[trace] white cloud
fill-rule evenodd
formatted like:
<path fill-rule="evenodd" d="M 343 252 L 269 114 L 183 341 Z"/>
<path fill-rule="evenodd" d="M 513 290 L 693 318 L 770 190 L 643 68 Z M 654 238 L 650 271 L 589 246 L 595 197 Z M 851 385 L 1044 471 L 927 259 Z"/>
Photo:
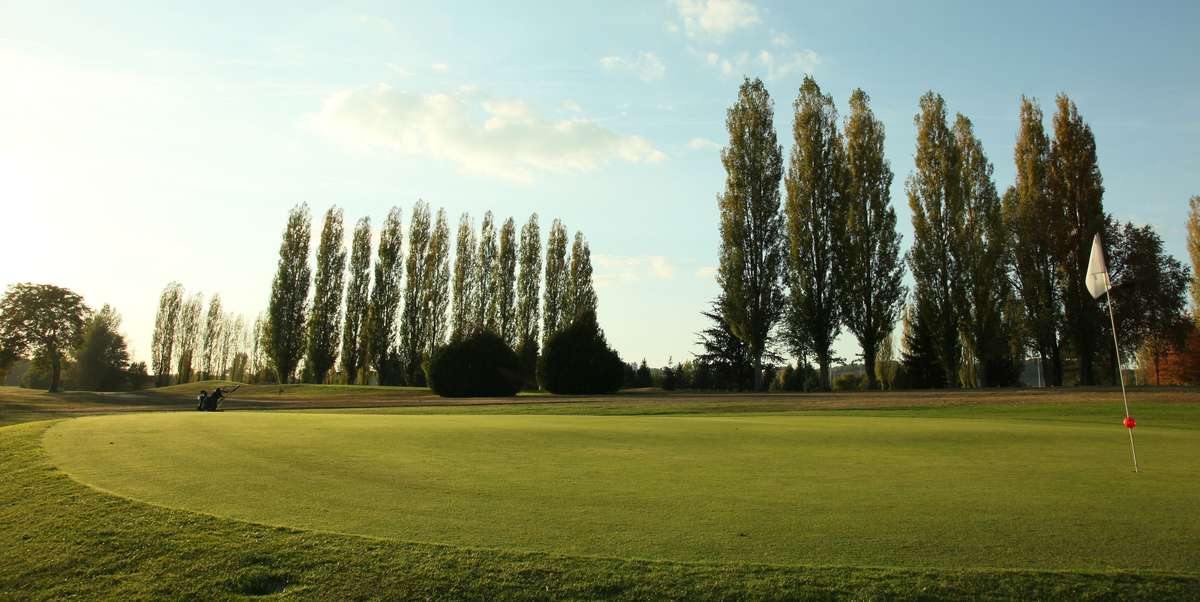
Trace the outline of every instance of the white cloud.
<path fill-rule="evenodd" d="M 695 273 L 696 278 L 701 279 L 709 279 L 715 277 L 718 269 L 714 266 L 704 266 L 697 269 Z"/>
<path fill-rule="evenodd" d="M 623 71 L 630 72 L 643 81 L 655 81 L 661 79 L 665 73 L 666 67 L 661 58 L 651 52 L 642 52 L 633 57 L 611 56 L 602 57 L 599 61 L 602 68 L 611 71 Z"/>
<path fill-rule="evenodd" d="M 719 39 L 732 32 L 761 22 L 758 10 L 753 4 L 744 0 L 674 0 L 679 17 L 688 36 L 706 36 Z"/>
<path fill-rule="evenodd" d="M 792 44 L 792 38 L 785 33 L 772 31 L 770 41 L 772 45 L 781 48 L 789 48 Z"/>
<path fill-rule="evenodd" d="M 666 257 L 654 255 L 634 256 L 593 255 L 594 279 L 598 288 L 604 288 L 617 284 L 624 284 L 653 279 L 662 280 L 674 278 L 676 268 Z"/>
<path fill-rule="evenodd" d="M 695 150 L 701 150 L 718 149 L 722 148 L 720 144 L 707 138 L 697 137 L 691 139 L 687 144 L 688 148 Z"/>
<path fill-rule="evenodd" d="M 615 132 L 592 120 L 582 118 L 554 119 L 541 115 L 530 104 L 518 99 L 492 98 L 472 87 L 460 88 L 457 92 L 423 95 L 406 92 L 382 84 L 342 91 L 327 97 L 319 113 L 309 118 L 313 129 L 353 148 L 421 155 L 453 162 L 465 171 L 521 182 L 532 182 L 538 174 L 590 171 L 614 159 L 635 163 L 656 163 L 666 157 L 644 138 Z"/>
<path fill-rule="evenodd" d="M 816 52 L 808 49 L 777 54 L 765 49 L 752 56 L 748 53 L 743 52 L 733 57 L 723 57 L 711 51 L 704 56 L 706 64 L 718 68 L 723 75 L 732 75 L 736 72 L 744 73 L 759 72 L 764 79 L 771 80 L 786 77 L 795 73 L 812 73 L 822 62 L 822 57 Z"/>
<path fill-rule="evenodd" d="M 449 65 L 442 63 L 434 63 L 430 65 L 430 69 L 435 72 L 443 73 L 449 70 Z"/>

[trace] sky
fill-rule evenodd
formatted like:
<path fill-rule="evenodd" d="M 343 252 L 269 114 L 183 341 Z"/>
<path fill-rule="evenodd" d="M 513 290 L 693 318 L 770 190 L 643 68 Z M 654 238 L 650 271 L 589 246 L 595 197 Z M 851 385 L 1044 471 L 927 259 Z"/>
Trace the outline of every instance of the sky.
<path fill-rule="evenodd" d="M 219 293 L 227 310 L 252 318 L 265 309 L 287 211 L 301 201 L 313 208 L 315 232 L 332 204 L 343 208 L 348 225 L 366 215 L 377 228 L 392 205 L 408 214 L 418 198 L 447 211 L 453 228 L 464 211 L 479 221 L 486 210 L 521 223 L 537 211 L 544 238 L 554 217 L 586 235 L 592 250 L 601 326 L 624 359 L 657 365 L 691 357 L 705 310 L 718 291 L 714 276 L 719 242 L 716 198 L 725 184 L 718 153 L 728 140 L 723 121 L 744 76 L 762 78 L 774 99 L 779 139 L 790 152 L 791 106 L 805 73 L 813 75 L 845 116 L 851 90 L 863 88 L 887 130 L 886 152 L 895 176 L 891 195 L 907 251 L 912 231 L 903 185 L 912 170 L 917 99 L 928 89 L 944 95 L 949 112 L 971 117 L 1003 191 L 1014 179 L 1012 154 L 1021 95 L 1038 98 L 1050 122 L 1056 93 L 1068 93 L 1094 131 L 1105 188 L 1104 205 L 1118 220 L 1153 225 L 1175 257 L 1186 262 L 1184 222 L 1188 197 L 1200 193 L 1200 4 L 1193 2 L 820 2 L 690 0 L 615 2 L 346 2 L 2 2 L 0 9 L 0 286 L 29 280 L 75 289 L 94 307 L 111 303 L 121 314 L 135 358 L 147 360 L 159 292 L 170 280 L 207 295 Z M 859 351 L 852 336 L 842 333 L 835 350 L 850 361 Z"/>

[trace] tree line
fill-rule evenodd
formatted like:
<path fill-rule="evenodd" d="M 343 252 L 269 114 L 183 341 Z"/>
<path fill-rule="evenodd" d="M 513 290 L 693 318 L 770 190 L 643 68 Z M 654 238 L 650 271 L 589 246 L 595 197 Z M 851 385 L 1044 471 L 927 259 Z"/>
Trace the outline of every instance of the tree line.
<path fill-rule="evenodd" d="M 1001 195 L 994 180 L 992 164 L 968 117 L 958 112 L 950 121 L 944 99 L 933 91 L 921 96 L 914 120 L 916 131 L 914 166 L 904 185 L 915 237 L 903 256 L 889 192 L 894 175 L 883 153 L 884 129 L 861 88 L 851 92 L 848 117 L 839 123 L 835 102 L 810 75 L 804 79 L 793 105 L 792 149 L 786 165 L 775 133 L 773 101 L 760 79 L 745 79 L 725 120 L 730 142 L 721 152 L 727 182 L 717 201 L 720 218 L 719 296 L 706 314 L 714 326 L 701 333 L 703 373 L 723 372 L 726 385 L 765 389 L 765 367 L 781 362 L 783 352 L 799 358 L 800 368 L 814 361 L 818 388 L 829 389 L 833 343 L 844 327 L 860 344 L 868 388 L 879 388 L 877 360 L 881 350 L 892 353 L 891 335 L 898 319 L 903 323 L 902 379 L 911 387 L 1016 385 L 1028 353 L 1035 355 L 1049 385 L 1062 385 L 1069 364 L 1079 385 L 1111 382 L 1120 364 L 1148 342 L 1174 340 L 1184 329 L 1188 268 L 1163 252 L 1161 238 L 1148 226 L 1123 225 L 1104 211 L 1102 182 L 1092 131 L 1067 95 L 1058 95 L 1049 137 L 1037 100 L 1022 97 L 1014 155 L 1016 179 Z M 1126 357 L 1117 358 L 1104 341 L 1111 340 L 1104 299 L 1094 300 L 1085 288 L 1084 273 L 1093 235 L 1101 232 L 1115 287 L 1112 293 Z M 906 268 L 915 283 L 910 293 L 903 284 Z"/>
<path fill-rule="evenodd" d="M 169 283 L 161 294 L 152 343 L 152 366 L 159 385 L 176 382 L 210 378 L 256 381 L 328 383 L 367 383 L 373 378 L 382 385 L 426 386 L 430 359 L 443 344 L 483 331 L 492 332 L 519 355 L 525 387 L 536 387 L 539 347 L 582 314 L 596 310 L 589 243 L 580 231 L 570 240 L 566 226 L 557 218 L 551 225 L 543 261 L 538 215 L 533 213 L 518 231 L 511 216 L 497 228 L 492 211 L 486 212 L 477 230 L 470 214 L 461 214 L 453 241 L 444 208 L 433 214 L 428 204 L 419 200 L 410 212 L 406 246 L 401 209 L 393 206 L 383 221 L 374 250 L 370 217 L 357 220 L 346 249 L 343 211 L 335 206 L 326 210 L 315 254 L 315 272 L 310 262 L 312 220 L 307 204 L 299 204 L 288 213 L 267 310 L 248 331 L 242 319 L 223 315 L 217 295 L 210 300 L 207 318 L 201 323 L 201 296 L 186 297 L 180 283 Z"/>

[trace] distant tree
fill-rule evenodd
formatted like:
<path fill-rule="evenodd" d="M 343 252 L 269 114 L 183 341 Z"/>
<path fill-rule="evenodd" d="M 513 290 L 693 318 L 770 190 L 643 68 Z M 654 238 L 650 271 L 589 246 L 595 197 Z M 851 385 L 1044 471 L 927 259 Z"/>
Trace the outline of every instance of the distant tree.
<path fill-rule="evenodd" d="M 342 370 L 348 384 L 356 384 L 360 370 L 369 363 L 365 355 L 366 349 L 360 345 L 368 323 L 371 257 L 371 237 L 370 218 L 364 217 L 357 222 L 354 230 L 349 269 L 350 276 L 345 295 L 346 306 L 342 337 L 342 348 L 340 356 Z"/>
<path fill-rule="evenodd" d="M 60 388 L 62 369 L 66 354 L 77 346 L 82 336 L 85 322 L 90 312 L 79 295 L 67 289 L 47 284 L 20 283 L 9 286 L 0 302 L 0 349 L 7 358 L 30 356 L 48 363 L 50 369 L 49 392 L 58 392 Z"/>
<path fill-rule="evenodd" d="M 425 259 L 421 304 L 428 313 L 424 338 L 426 346 L 424 353 L 427 358 L 432 358 L 435 352 L 445 342 L 447 326 L 447 311 L 450 301 L 450 266 L 449 253 L 450 245 L 448 224 L 444 210 L 439 209 Z"/>
<path fill-rule="evenodd" d="M 796 351 L 807 350 L 814 354 L 820 368 L 820 384 L 823 389 L 830 388 L 831 347 L 839 332 L 844 301 L 843 278 L 845 235 L 847 228 L 847 172 L 845 152 L 837 121 L 837 115 L 832 96 L 823 94 L 812 76 L 805 77 L 794 105 L 794 143 L 784 183 L 787 195 L 785 210 L 788 243 L 787 270 L 783 273 L 789 292 L 786 329 Z"/>
<path fill-rule="evenodd" d="M 168 386 L 172 367 L 172 359 L 176 344 L 177 331 L 183 304 L 184 292 L 182 285 L 177 282 L 171 282 L 164 289 L 161 295 L 153 333 L 151 348 L 151 363 L 155 376 L 156 386 Z"/>
<path fill-rule="evenodd" d="M 726 171 L 725 191 L 718 197 L 721 239 L 717 280 L 722 289 L 721 314 L 735 336 L 746 343 L 753 370 L 755 390 L 763 387 L 762 364 L 772 330 L 780 317 L 783 297 L 780 282 L 785 256 L 783 222 L 780 211 L 779 183 L 782 176 L 782 147 L 776 143 L 771 99 L 761 80 L 746 79 L 740 87 L 738 101 L 728 110 L 726 124 L 730 138 L 729 146 L 722 150 L 721 159 Z"/>
<path fill-rule="evenodd" d="M 145 388 L 149 382 L 150 376 L 147 370 L 147 366 L 145 362 L 135 362 L 129 365 L 128 372 L 128 378 L 131 389 L 137 391 Z"/>
<path fill-rule="evenodd" d="M 844 324 L 856 337 L 862 350 L 868 389 L 877 389 L 883 374 L 889 377 L 883 386 L 890 388 L 896 366 L 885 363 L 894 361 L 891 336 L 907 291 L 903 284 L 904 266 L 900 254 L 900 236 L 896 230 L 896 215 L 889 199 L 893 173 L 884 153 L 885 127 L 873 114 L 866 93 L 855 89 L 850 98 L 851 113 L 845 125 L 847 184 L 846 200 L 848 205 L 843 253 L 839 261 L 842 270 L 841 311 Z M 885 344 L 888 355 L 882 368 L 877 362 Z"/>
<path fill-rule="evenodd" d="M 497 288 L 496 284 L 497 244 L 493 213 L 487 210 L 482 221 L 475 270 L 474 282 L 475 290 L 474 309 L 475 313 L 474 322 L 476 328 L 485 329 L 497 332 L 498 309 Z"/>
<path fill-rule="evenodd" d="M 177 344 L 179 352 L 176 371 L 177 377 L 177 383 L 185 383 L 193 381 L 195 365 L 194 358 L 196 352 L 199 347 L 202 330 L 203 294 L 197 292 L 188 298 L 181 309 L 177 339 Z"/>
<path fill-rule="evenodd" d="M 516 284 L 517 246 L 515 225 L 511 216 L 502 225 L 499 237 L 499 251 L 493 279 L 496 287 L 496 298 L 497 332 L 511 348 L 516 349 L 520 342 L 517 335 L 516 294 Z"/>
<path fill-rule="evenodd" d="M 110 305 L 104 305 L 101 310 L 88 317 L 84 325 L 80 345 L 75 351 L 76 386 L 80 389 L 99 391 L 115 391 L 121 388 L 125 380 L 125 372 L 129 364 L 129 354 L 124 336 L 120 332 L 121 317 Z"/>
<path fill-rule="evenodd" d="M 713 303 L 712 310 L 701 313 L 712 322 L 710 327 L 700 332 L 698 343 L 704 351 L 696 359 L 708 366 L 713 380 L 712 384 L 714 388 L 743 390 L 754 386 L 753 366 L 748 345 L 734 334 L 730 325 L 721 313 L 722 300 L 718 297 Z M 769 346 L 764 352 L 763 358 L 768 361 L 783 361 Z"/>
<path fill-rule="evenodd" d="M 513 352 L 496 333 L 489 329 L 483 329 L 454 340 L 437 351 L 430 361 L 430 384 L 434 392 L 444 397 L 513 396 L 519 391 L 521 383 L 519 360 Z"/>
<path fill-rule="evenodd" d="M 225 319 L 225 324 L 223 332 L 221 370 L 222 378 L 243 382 L 245 362 L 239 366 L 241 377 L 234 379 L 234 364 L 239 356 L 246 356 L 247 352 L 245 342 L 247 338 L 245 318 L 241 315 L 232 315 L 226 312 Z"/>
<path fill-rule="evenodd" d="M 209 380 L 219 377 L 220 349 L 220 343 L 223 337 L 224 316 L 221 301 L 219 294 L 215 294 L 210 298 L 202 335 L 201 380 Z"/>
<path fill-rule="evenodd" d="M 429 347 L 426 341 L 429 331 L 429 310 L 423 302 L 423 288 L 427 285 L 426 270 L 432 234 L 431 214 L 428 204 L 419 200 L 413 207 L 410 220 L 408 256 L 405 263 L 407 275 L 405 283 L 403 307 L 400 324 L 400 346 L 399 353 L 402 366 L 404 384 L 411 386 L 423 386 L 425 380 L 421 365 L 423 353 Z"/>
<path fill-rule="evenodd" d="M 370 364 L 377 372 L 380 385 L 399 385 L 402 378 L 398 354 L 395 347 L 397 328 L 397 315 L 401 301 L 401 282 L 404 268 L 403 235 L 400 207 L 393 207 L 389 212 L 380 232 L 380 239 L 374 270 L 373 286 L 370 298 L 368 341 L 370 356 Z"/>
<path fill-rule="evenodd" d="M 590 253 L 590 249 L 582 232 L 577 231 L 573 241 L 566 283 L 564 319 L 571 320 L 585 312 L 597 312 L 597 299 L 592 278 L 593 272 Z"/>
<path fill-rule="evenodd" d="M 661 369 L 662 377 L 662 389 L 666 391 L 672 391 L 679 387 L 680 383 L 679 381 L 680 371 L 675 368 L 672 364 L 672 358 L 669 358 L 667 364 Z"/>
<path fill-rule="evenodd" d="M 559 394 L 592 394 L 613 392 L 620 388 L 622 380 L 622 362 L 618 354 L 608 346 L 604 332 L 599 328 L 594 311 L 585 311 L 547 341 L 541 361 L 544 389 Z"/>
<path fill-rule="evenodd" d="M 1098 306 L 1086 289 L 1084 275 L 1094 234 L 1102 231 L 1104 216 L 1102 201 L 1104 189 L 1098 165 L 1094 138 L 1091 129 L 1081 118 L 1074 103 L 1066 96 L 1061 94 L 1056 98 L 1057 112 L 1053 120 L 1055 135 L 1049 155 L 1048 187 L 1054 206 L 1060 210 L 1059 218 L 1045 226 L 1053 229 L 1063 299 L 1066 335 L 1078 362 L 1079 382 L 1085 385 L 1095 384 L 1093 361 L 1097 351 L 1102 327 Z"/>
<path fill-rule="evenodd" d="M 548 341 L 550 337 L 564 327 L 569 320 L 566 315 L 569 271 L 567 261 L 567 232 L 565 226 L 556 218 L 550 229 L 546 250 L 543 304 L 543 341 Z"/>
<path fill-rule="evenodd" d="M 880 341 L 876 361 L 874 366 L 876 381 L 884 390 L 891 390 L 895 381 L 897 372 L 897 360 L 895 355 L 893 335 L 889 330 Z"/>
<path fill-rule="evenodd" d="M 965 386 L 998 386 L 1004 380 L 1000 374 L 993 374 L 991 369 L 1009 362 L 1009 337 L 1004 328 L 1002 312 L 1012 292 L 1009 277 L 1007 238 L 1001 204 L 992 176 L 994 168 L 984 152 L 982 142 L 974 135 L 973 126 L 969 119 L 960 114 L 956 119 L 953 132 L 960 162 L 960 176 L 965 222 L 962 226 L 961 255 L 963 263 L 959 278 L 962 282 L 965 302 L 961 304 L 961 329 L 964 346 L 977 361 L 969 367 L 974 377 L 962 380 Z"/>
<path fill-rule="evenodd" d="M 645 358 L 644 357 L 636 371 L 636 387 L 645 388 L 653 385 L 651 370 L 648 366 Z"/>
<path fill-rule="evenodd" d="M 1189 213 L 1186 225 L 1187 233 L 1187 246 L 1191 262 L 1192 278 L 1190 289 L 1194 319 L 1200 326 L 1200 195 L 1191 197 L 1189 201 Z"/>
<path fill-rule="evenodd" d="M 934 331 L 929 327 L 926 319 L 921 316 L 919 305 L 909 304 L 905 309 L 903 317 L 903 343 L 902 360 L 908 388 L 919 389 L 942 388 L 946 386 L 947 372 L 941 364 L 937 349 L 937 342 Z"/>
<path fill-rule="evenodd" d="M 264 382 L 267 378 L 269 373 L 274 371 L 267 353 L 267 345 L 269 322 L 265 314 L 261 313 L 255 319 L 252 336 L 252 348 L 250 354 L 250 368 L 253 382 Z"/>
<path fill-rule="evenodd" d="M 311 271 L 308 260 L 311 237 L 311 220 L 307 204 L 302 203 L 291 210 L 281 243 L 277 271 L 272 284 L 271 296 L 268 309 L 269 325 L 268 352 L 276 369 L 280 383 L 289 383 L 303 354 L 305 338 L 305 324 L 308 312 L 308 294 L 311 277 Z"/>
<path fill-rule="evenodd" d="M 961 160 L 952 131 L 947 125 L 944 101 L 940 95 L 928 91 L 920 100 L 920 111 L 914 120 L 918 129 L 914 171 L 907 181 L 907 193 L 912 216 L 914 239 L 908 258 L 915 283 L 914 295 L 919 319 L 932 336 L 939 363 L 945 373 L 945 382 L 952 385 L 958 383 L 961 354 L 960 328 L 966 295 L 961 275 L 966 263 L 963 230 L 966 219 L 960 172 Z"/>
<path fill-rule="evenodd" d="M 1062 359 L 1059 335 L 1062 319 L 1060 277 L 1056 267 L 1055 233 L 1051 225 L 1057 221 L 1057 214 L 1049 192 L 1049 141 L 1043 128 L 1043 114 L 1036 101 L 1022 96 L 1020 111 L 1020 123 L 1014 154 L 1017 183 L 1004 194 L 1003 210 L 1010 243 L 1008 260 L 1013 266 L 1014 276 L 1013 281 L 1025 311 L 1025 332 L 1038 358 L 1045 383 L 1054 386 L 1062 384 Z"/>
<path fill-rule="evenodd" d="M 452 338 L 457 338 L 473 332 L 476 327 L 476 317 L 477 313 L 474 309 L 476 302 L 476 261 L 477 245 L 473 228 L 473 223 L 469 215 L 465 213 L 460 217 L 457 235 L 452 296 L 453 302 L 451 324 Z"/>
<path fill-rule="evenodd" d="M 519 253 L 519 268 L 517 289 L 516 326 L 518 343 L 516 349 L 522 363 L 522 371 L 525 387 L 536 388 L 536 370 L 539 347 L 539 303 L 541 268 L 542 270 L 540 232 L 538 221 L 538 214 L 533 213 L 522 229 Z"/>
<path fill-rule="evenodd" d="M 336 364 L 339 351 L 343 312 L 342 302 L 346 264 L 345 236 L 342 209 L 331 206 L 326 212 L 317 252 L 312 304 L 308 325 L 306 352 L 307 371 L 312 383 L 324 383 L 330 371 Z"/>

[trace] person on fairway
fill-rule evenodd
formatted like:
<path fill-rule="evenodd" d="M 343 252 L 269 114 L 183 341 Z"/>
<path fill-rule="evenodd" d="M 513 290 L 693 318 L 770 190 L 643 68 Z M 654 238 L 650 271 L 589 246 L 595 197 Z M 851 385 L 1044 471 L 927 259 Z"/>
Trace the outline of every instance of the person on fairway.
<path fill-rule="evenodd" d="M 207 402 L 207 411 L 217 411 L 219 402 L 226 395 L 219 386 L 209 396 Z"/>
<path fill-rule="evenodd" d="M 197 410 L 201 411 L 205 411 L 208 397 L 206 390 L 201 390 L 197 397 L 198 401 Z"/>

